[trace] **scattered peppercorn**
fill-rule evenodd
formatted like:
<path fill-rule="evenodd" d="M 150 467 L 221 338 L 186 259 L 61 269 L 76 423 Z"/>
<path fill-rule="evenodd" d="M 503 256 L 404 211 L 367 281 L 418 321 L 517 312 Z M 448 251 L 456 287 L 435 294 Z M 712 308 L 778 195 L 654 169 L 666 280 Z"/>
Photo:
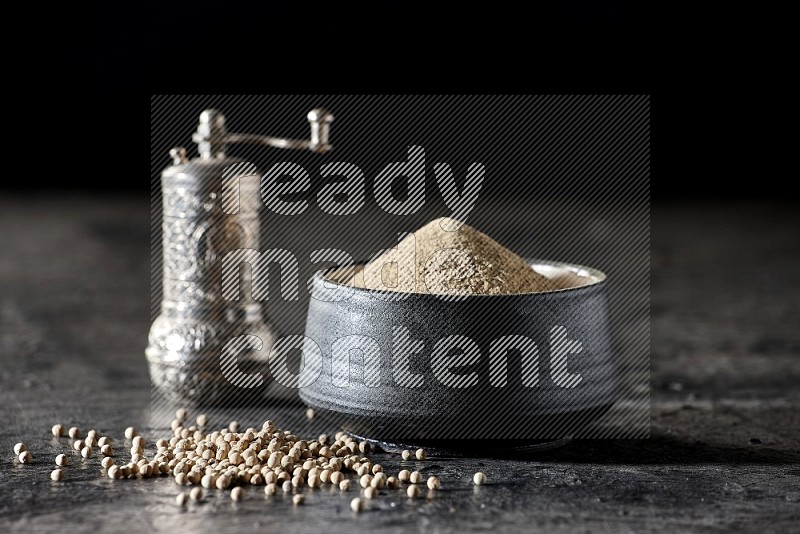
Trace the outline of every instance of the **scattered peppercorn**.
<path fill-rule="evenodd" d="M 353 499 L 352 498 L 350 505 L 352 511 L 357 513 L 362 511 L 364 508 L 364 502 L 362 498 L 357 497 Z"/>
<path fill-rule="evenodd" d="M 119 466 L 115 465 L 112 465 L 108 468 L 107 475 L 110 479 L 116 479 L 120 477 Z"/>

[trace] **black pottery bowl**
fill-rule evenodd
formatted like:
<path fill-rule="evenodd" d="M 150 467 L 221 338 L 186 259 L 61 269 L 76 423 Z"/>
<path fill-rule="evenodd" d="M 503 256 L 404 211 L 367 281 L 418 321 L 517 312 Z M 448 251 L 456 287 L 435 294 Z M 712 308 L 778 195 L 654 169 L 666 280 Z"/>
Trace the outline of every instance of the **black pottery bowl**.
<path fill-rule="evenodd" d="M 546 448 L 547 443 L 564 443 L 598 420 L 613 404 L 616 379 L 609 329 L 605 275 L 597 270 L 574 264 L 529 260 L 530 267 L 554 281 L 559 290 L 526 294 L 450 296 L 379 291 L 337 282 L 338 271 L 318 273 L 313 280 L 306 327 L 306 359 L 313 353 L 321 365 L 304 365 L 301 375 L 300 399 L 317 411 L 329 416 L 350 433 L 394 449 L 411 444 L 449 450 L 468 450 L 489 439 L 512 447 L 522 445 Z"/>

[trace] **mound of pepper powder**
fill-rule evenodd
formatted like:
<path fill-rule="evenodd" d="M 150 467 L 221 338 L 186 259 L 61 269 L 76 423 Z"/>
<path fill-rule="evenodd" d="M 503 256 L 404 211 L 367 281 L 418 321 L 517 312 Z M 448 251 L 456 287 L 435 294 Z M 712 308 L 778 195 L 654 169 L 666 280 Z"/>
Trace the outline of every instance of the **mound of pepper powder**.
<path fill-rule="evenodd" d="M 412 293 L 447 294 L 476 294 L 491 295 L 539 292 L 555 289 L 553 282 L 535 271 L 521 258 L 485 234 L 467 225 L 458 226 L 458 221 L 439 217 L 401 240 L 395 248 L 385 251 L 365 265 L 363 271 L 363 283 L 366 288 Z"/>

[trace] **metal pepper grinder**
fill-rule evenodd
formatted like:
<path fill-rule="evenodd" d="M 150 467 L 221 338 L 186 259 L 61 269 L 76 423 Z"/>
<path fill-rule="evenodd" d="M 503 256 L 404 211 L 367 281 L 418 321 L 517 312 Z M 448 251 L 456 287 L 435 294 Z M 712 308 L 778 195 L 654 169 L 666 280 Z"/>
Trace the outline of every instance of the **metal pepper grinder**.
<path fill-rule="evenodd" d="M 163 204 L 162 234 L 163 250 L 163 287 L 161 313 L 151 327 L 146 353 L 152 382 L 163 396 L 172 401 L 188 404 L 223 404 L 241 401 L 243 397 L 292 397 L 296 392 L 271 383 L 258 383 L 269 380 L 265 365 L 275 337 L 273 330 L 264 319 L 260 305 L 244 290 L 241 300 L 225 300 L 222 295 L 222 259 L 227 252 L 240 248 L 259 249 L 259 173 L 253 165 L 237 159 L 226 157 L 226 146 L 231 143 L 249 143 L 281 148 L 326 152 L 332 148 L 328 141 L 330 124 L 334 117 L 323 109 L 313 109 L 308 115 L 311 131 L 310 140 L 297 140 L 227 132 L 224 114 L 211 109 L 201 112 L 197 130 L 192 139 L 198 145 L 199 157 L 189 160 L 182 146 L 169 151 L 174 164 L 163 171 L 161 179 Z M 261 341 L 260 345 L 237 347 L 235 361 L 223 361 L 223 347 L 233 339 L 243 335 L 255 336 Z M 248 274 L 244 274 L 242 282 L 248 284 Z"/>

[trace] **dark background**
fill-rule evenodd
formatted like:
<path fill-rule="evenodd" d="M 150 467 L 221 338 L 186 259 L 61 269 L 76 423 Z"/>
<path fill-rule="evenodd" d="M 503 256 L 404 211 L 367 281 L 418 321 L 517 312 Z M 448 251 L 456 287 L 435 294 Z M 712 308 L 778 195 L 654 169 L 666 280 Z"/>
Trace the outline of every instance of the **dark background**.
<path fill-rule="evenodd" d="M 69 179 L 52 174 L 29 181 L 6 181 L 5 186 L 20 189 L 54 188 L 82 192 L 149 192 L 145 159 L 150 96 L 154 94 L 494 94 L 650 94 L 652 85 L 651 14 L 647 5 L 619 0 L 524 3 L 505 1 L 486 3 L 424 2 L 249 2 L 238 0 L 223 2 L 181 0 L 134 6 L 127 3 L 97 4 L 89 33 L 70 31 L 56 52 L 63 65 L 63 74 L 47 81 L 58 88 L 57 95 L 41 105 L 70 133 L 47 149 L 56 161 L 80 161 L 81 172 L 72 172 Z M 303 115 L 289 109 L 285 117 L 275 117 L 275 127 L 258 133 L 305 135 Z M 175 110 L 190 128 L 183 133 L 188 137 L 200 109 Z M 347 117 L 364 122 L 348 109 L 335 126 L 341 135 Z M 505 140 L 486 140 L 495 147 Z"/>

